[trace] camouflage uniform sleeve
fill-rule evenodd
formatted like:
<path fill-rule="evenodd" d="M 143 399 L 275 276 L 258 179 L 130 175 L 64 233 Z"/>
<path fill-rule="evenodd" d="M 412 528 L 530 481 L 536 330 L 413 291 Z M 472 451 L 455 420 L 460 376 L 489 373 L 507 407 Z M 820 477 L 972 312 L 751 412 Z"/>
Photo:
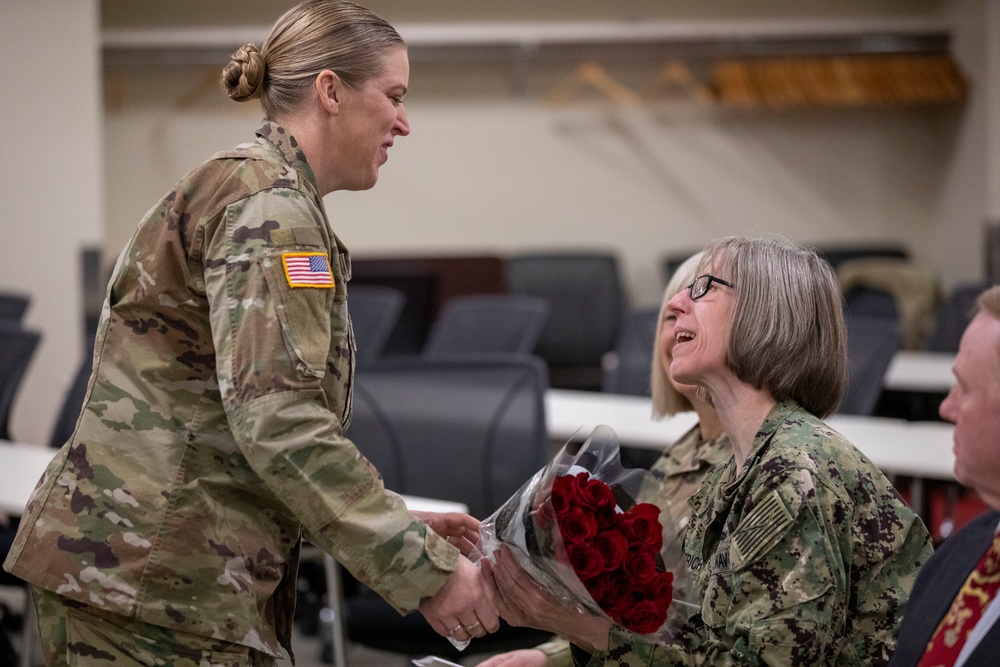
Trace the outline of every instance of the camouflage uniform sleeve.
<path fill-rule="evenodd" d="M 204 271 L 221 397 L 235 441 L 253 470 L 302 524 L 308 537 L 403 612 L 417 608 L 421 600 L 434 594 L 457 566 L 458 550 L 413 519 L 398 496 L 385 491 L 378 473 L 343 434 L 342 424 L 348 417 L 352 379 L 327 358 L 332 354 L 350 355 L 345 290 L 343 284 L 331 289 L 289 286 L 281 260 L 281 252 L 322 252 L 334 267 L 337 259 L 322 211 L 310 197 L 295 190 L 269 189 L 229 206 L 219 227 L 205 243 Z M 271 241 L 272 232 L 278 228 L 304 232 L 281 235 L 295 242 L 275 249 Z"/>
<path fill-rule="evenodd" d="M 841 554 L 836 544 L 835 529 L 823 509 L 822 490 L 803 472 L 798 480 L 792 479 L 777 487 L 758 487 L 752 508 L 741 518 L 730 538 L 726 538 L 698 576 L 705 589 L 700 612 L 694 616 L 670 642 L 653 642 L 616 627 L 610 632 L 608 650 L 594 655 L 589 666 L 622 667 L 685 665 L 704 667 L 760 666 L 781 667 L 817 667 L 836 663 L 838 628 L 843 628 L 844 618 L 835 618 L 836 611 L 846 609 L 847 576 L 850 554 Z"/>

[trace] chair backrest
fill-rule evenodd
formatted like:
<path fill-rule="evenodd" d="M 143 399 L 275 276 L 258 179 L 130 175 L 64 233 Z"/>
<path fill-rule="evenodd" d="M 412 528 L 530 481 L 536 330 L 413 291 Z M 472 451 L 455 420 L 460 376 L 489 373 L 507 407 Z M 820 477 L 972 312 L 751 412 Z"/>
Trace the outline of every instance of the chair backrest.
<path fill-rule="evenodd" d="M 41 338 L 39 333 L 23 329 L 18 325 L 0 322 L 0 439 L 10 440 L 9 421 L 12 406 L 26 371 Z"/>
<path fill-rule="evenodd" d="M 614 349 L 604 356 L 604 376 L 602 384 L 602 391 L 611 393 L 646 396 L 650 395 L 651 361 L 660 309 L 659 305 L 634 309 L 625 316 L 617 337 Z"/>
<path fill-rule="evenodd" d="M 347 435 L 382 474 L 387 488 L 402 493 L 465 503 L 475 517 L 486 518 L 549 460 L 544 405 L 547 371 L 543 361 L 531 355 L 430 360 L 398 358 L 357 369 L 353 416 Z"/>
<path fill-rule="evenodd" d="M 30 302 L 30 297 L 26 295 L 12 292 L 2 292 L 0 295 L 0 322 L 7 322 L 13 324 L 20 324 Z"/>
<path fill-rule="evenodd" d="M 844 295 L 845 312 L 858 317 L 869 317 L 893 319 L 898 321 L 899 313 L 895 297 L 887 291 L 878 288 L 862 286 L 857 286 L 849 289 Z"/>
<path fill-rule="evenodd" d="M 686 251 L 678 251 L 674 249 L 660 258 L 660 268 L 664 288 L 668 284 L 680 266 L 693 255 L 701 250 L 701 248 L 693 248 Z"/>
<path fill-rule="evenodd" d="M 842 264 L 851 260 L 871 258 L 888 258 L 905 260 L 909 258 L 909 252 L 907 248 L 900 244 L 893 242 L 886 242 L 881 244 L 867 245 L 820 245 L 815 247 L 818 254 L 829 262 L 835 270 Z"/>
<path fill-rule="evenodd" d="M 550 306 L 549 318 L 535 352 L 553 366 L 600 366 L 602 356 L 612 348 L 625 308 L 625 300 L 616 255 L 602 252 L 582 253 L 566 253 L 517 254 L 507 259 L 507 282 L 510 293 L 539 296 L 547 300 Z"/>
<path fill-rule="evenodd" d="M 864 316 L 848 313 L 845 318 L 848 336 L 848 389 L 838 411 L 845 414 L 872 415 L 883 388 L 883 378 L 896 351 L 900 349 L 902 342 L 902 331 L 898 321 L 890 318 Z"/>
<path fill-rule="evenodd" d="M 525 295 L 501 294 L 485 294 L 456 297 L 448 300 L 432 324 L 422 353 L 425 358 L 434 358 L 457 353 L 530 353 L 534 350 L 540 338 L 549 314 L 549 303 L 541 297 Z"/>
<path fill-rule="evenodd" d="M 982 283 L 956 284 L 936 313 L 934 326 L 928 340 L 928 350 L 938 352 L 957 352 L 961 337 L 971 320 L 977 297 L 988 286 Z"/>
<path fill-rule="evenodd" d="M 348 300 L 348 309 L 357 343 L 357 356 L 359 361 L 371 361 L 381 357 L 388 341 L 401 314 L 406 300 L 405 294 L 399 289 L 375 285 L 358 285 L 349 289 Z"/>
<path fill-rule="evenodd" d="M 72 383 L 67 389 L 50 438 L 49 447 L 58 448 L 67 442 L 73 433 L 83 407 L 93 367 L 94 338 L 89 336 L 88 344 L 84 346 L 82 359 Z"/>

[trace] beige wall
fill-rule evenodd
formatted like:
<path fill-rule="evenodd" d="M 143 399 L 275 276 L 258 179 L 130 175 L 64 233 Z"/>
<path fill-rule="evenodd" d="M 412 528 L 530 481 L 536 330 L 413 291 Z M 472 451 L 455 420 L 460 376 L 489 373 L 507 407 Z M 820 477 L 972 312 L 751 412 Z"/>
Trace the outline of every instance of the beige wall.
<path fill-rule="evenodd" d="M 864 17 L 921 16 L 938 11 L 951 0 L 770 0 L 766 2 L 747 2 L 743 0 L 638 0 L 548 0 L 498 0 L 465 2 L 450 0 L 368 0 L 362 3 L 394 24 L 401 22 L 460 21 L 494 21 L 498 22 L 539 21 L 653 19 L 692 19 L 725 20 L 791 15 L 809 18 L 839 16 Z M 102 0 L 102 22 L 110 26 L 233 25 L 270 24 L 278 13 L 295 4 L 296 0 L 178 0 L 167 3 L 160 0 Z"/>
<path fill-rule="evenodd" d="M 939 110 L 760 113 L 707 112 L 684 104 L 631 110 L 581 107 L 547 108 L 531 102 L 428 102 L 408 104 L 413 134 L 397 141 L 373 191 L 331 194 L 325 200 L 336 231 L 357 256 L 497 252 L 559 247 L 614 249 L 621 257 L 634 303 L 658 302 L 663 279 L 659 272 L 662 255 L 697 247 L 715 236 L 761 231 L 785 234 L 801 242 L 905 239 L 919 258 L 932 253 L 924 242 L 932 230 L 961 112 Z M 107 120 L 109 182 L 117 187 L 109 196 L 109 214 L 123 226 L 115 231 L 120 242 L 150 204 L 212 146 L 220 149 L 250 137 L 258 116 L 200 112 L 164 115 L 136 110 Z M 977 271 L 977 266 L 963 265 L 952 277 Z"/>
<path fill-rule="evenodd" d="M 973 81 L 973 94 L 964 108 L 739 114 L 665 101 L 631 110 L 585 105 L 549 108 L 539 100 L 567 71 L 542 67 L 532 72 L 526 96 L 510 95 L 508 64 L 460 68 L 415 62 L 408 108 L 415 132 L 397 143 L 374 191 L 334 194 L 326 198 L 333 224 L 358 255 L 459 252 L 504 252 L 539 247 L 609 247 L 621 253 L 633 303 L 655 302 L 660 288 L 659 259 L 664 252 L 692 247 L 720 234 L 770 230 L 810 243 L 898 238 L 910 244 L 918 260 L 940 273 L 946 285 L 982 275 L 982 221 L 1000 212 L 996 193 L 1000 155 L 997 0 L 940 2 L 804 1 L 771 3 L 554 0 L 549 3 L 503 0 L 492 3 L 374 0 L 370 5 L 393 22 L 432 20 L 611 20 L 628 17 L 730 19 L 825 15 L 941 17 L 953 26 L 956 53 Z M 248 139 L 259 119 L 259 110 L 231 106 L 202 81 L 217 68 L 133 68 L 101 70 L 99 25 L 169 24 L 199 6 L 216 25 L 264 23 L 289 2 L 224 2 L 129 0 L 0 0 L 0 54 L 4 54 L 2 114 L 6 157 L 0 170 L 0 226 L 10 248 L 0 269 L 0 287 L 31 289 L 36 298 L 27 322 L 47 334 L 13 417 L 16 437 L 41 443 L 47 438 L 57 404 L 79 358 L 78 250 L 85 244 L 103 241 L 115 254 L 140 217 L 175 180 L 211 152 Z M 649 78 L 651 63 L 645 69 L 616 64 L 613 73 L 635 86 Z M 44 278 L 34 272 L 37 257 L 26 250 L 43 250 L 50 259 Z"/>
<path fill-rule="evenodd" d="M 662 279 L 659 262 L 664 254 L 693 248 L 718 235 L 760 231 L 782 233 L 807 244 L 900 240 L 947 285 L 979 277 L 982 269 L 981 226 L 986 214 L 986 178 L 985 11 L 983 0 L 962 0 L 952 3 L 819 2 L 787 3 L 628 3 L 630 15 L 657 19 L 782 21 L 823 16 L 864 20 L 904 16 L 940 19 L 954 26 L 955 50 L 973 78 L 973 95 L 965 107 L 934 108 L 739 112 L 700 107 L 673 96 L 627 110 L 581 97 L 581 103 L 555 107 L 544 104 L 546 93 L 570 74 L 576 62 L 533 62 L 517 87 L 510 62 L 456 64 L 414 61 L 407 104 L 414 134 L 398 141 L 375 189 L 362 193 L 334 193 L 326 199 L 337 232 L 359 257 L 411 253 L 509 252 L 557 246 L 610 248 L 620 254 L 633 303 L 658 302 Z M 249 138 L 260 117 L 258 109 L 229 105 L 203 78 L 211 79 L 218 67 L 110 69 L 115 104 L 106 117 L 110 248 L 120 247 L 143 212 L 180 176 L 211 152 Z M 579 3 L 526 3 L 462 3 L 454 20 L 622 19 L 620 3 L 590 1 Z M 413 3 L 385 0 L 369 4 L 391 20 L 408 22 L 445 16 L 441 2 Z M 636 59 L 609 63 L 609 72 L 638 91 L 650 82 L 661 63 Z M 139 20 L 133 5 L 114 0 L 104 20 L 128 27 Z M 244 24 L 260 20 L 260 6 L 249 5 Z M 160 25 L 171 19 L 153 16 Z"/>
<path fill-rule="evenodd" d="M 62 396 L 72 379 L 82 355 L 82 318 L 79 250 L 102 242 L 104 181 L 102 172 L 103 134 L 101 120 L 98 0 L 0 0 L 0 91 L 0 133 L 4 137 L 0 167 L 0 227 L 4 252 L 0 268 L 0 288 L 27 291 L 34 297 L 27 315 L 27 326 L 41 331 L 43 336 L 15 405 L 11 426 L 13 437 L 27 442 L 47 443 Z"/>

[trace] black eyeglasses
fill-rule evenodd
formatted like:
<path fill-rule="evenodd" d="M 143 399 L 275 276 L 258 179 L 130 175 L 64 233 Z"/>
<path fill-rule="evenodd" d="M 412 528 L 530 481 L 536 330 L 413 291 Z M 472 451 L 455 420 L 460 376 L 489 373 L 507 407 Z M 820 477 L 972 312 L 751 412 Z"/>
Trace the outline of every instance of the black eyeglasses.
<path fill-rule="evenodd" d="M 735 288 L 733 284 L 725 280 L 709 274 L 704 274 L 696 278 L 687 288 L 689 292 L 691 300 L 697 300 L 703 297 L 710 289 L 713 283 L 717 283 L 731 288 Z"/>

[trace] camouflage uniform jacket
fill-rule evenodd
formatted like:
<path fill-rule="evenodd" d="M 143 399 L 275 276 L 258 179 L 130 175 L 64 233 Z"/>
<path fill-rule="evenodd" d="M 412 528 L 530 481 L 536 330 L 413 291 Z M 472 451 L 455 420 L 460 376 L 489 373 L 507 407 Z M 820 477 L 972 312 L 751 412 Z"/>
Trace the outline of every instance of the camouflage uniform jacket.
<path fill-rule="evenodd" d="M 413 519 L 398 496 L 385 490 L 379 474 L 344 435 L 350 416 L 354 361 L 353 338 L 347 308 L 348 253 L 331 231 L 313 174 L 295 140 L 280 126 L 267 122 L 257 131 L 258 141 L 216 155 L 187 176 L 147 215 L 118 259 L 96 337 L 94 372 L 76 432 L 52 462 L 33 494 L 5 567 L 25 580 L 66 597 L 148 623 L 246 645 L 277 657 L 288 645 L 300 540 L 303 536 L 330 553 L 400 610 L 411 610 L 437 591 L 457 564 L 458 551 Z M 293 258 L 305 258 L 306 275 L 295 274 Z"/>
<path fill-rule="evenodd" d="M 664 451 L 662 455 L 650 469 L 653 476 L 660 480 L 662 485 L 657 491 L 681 535 L 689 522 L 691 514 L 690 500 L 698 490 L 708 474 L 717 466 L 732 457 L 733 453 L 726 434 L 707 440 L 702 439 L 699 426 L 696 425 Z"/>
<path fill-rule="evenodd" d="M 683 544 L 696 589 L 702 591 L 701 608 L 670 643 L 650 642 L 615 627 L 610 631 L 608 651 L 595 653 L 589 665 L 638 666 L 655 665 L 832 667 L 886 665 L 894 649 L 896 632 L 917 571 L 932 553 L 929 535 L 919 518 L 905 505 L 883 474 L 843 437 L 793 402 L 782 402 L 773 408 L 758 432 L 743 468 L 736 470 L 734 459 L 717 469 L 692 499 L 692 516 Z"/>
<path fill-rule="evenodd" d="M 701 437 L 700 427 L 695 425 L 664 452 L 650 468 L 650 472 L 661 483 L 654 489 L 643 489 L 642 494 L 655 493 L 659 496 L 657 504 L 667 508 L 681 537 L 689 521 L 691 512 L 689 501 L 711 470 L 733 456 L 727 434 L 706 440 Z M 572 667 L 573 663 L 569 642 L 561 637 L 536 647 L 547 654 L 547 667 Z"/>

